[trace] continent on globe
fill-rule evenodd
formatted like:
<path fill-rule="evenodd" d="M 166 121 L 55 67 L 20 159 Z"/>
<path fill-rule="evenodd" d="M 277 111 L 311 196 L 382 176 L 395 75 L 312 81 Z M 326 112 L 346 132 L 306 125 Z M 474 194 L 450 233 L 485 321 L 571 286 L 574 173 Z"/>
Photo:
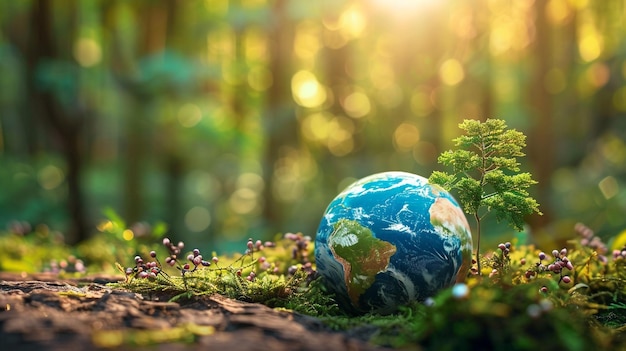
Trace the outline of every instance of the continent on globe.
<path fill-rule="evenodd" d="M 455 237 L 460 233 L 469 232 L 469 228 L 464 214 L 460 207 L 449 200 L 442 197 L 436 199 L 429 209 L 430 221 L 433 226 L 442 236 Z M 472 255 L 472 246 L 471 235 L 463 235 L 461 238 L 461 248 L 463 257 L 468 257 Z M 461 264 L 457 278 L 457 282 L 464 281 L 464 277 L 463 272 L 467 272 L 471 267 L 471 260 L 466 260 Z"/>
<path fill-rule="evenodd" d="M 390 262 L 390 258 L 396 251 L 396 246 L 388 242 L 375 238 L 369 229 L 352 220 L 343 219 L 334 224 L 334 230 L 328 240 L 330 249 L 333 255 L 342 265 L 344 269 L 344 277 L 349 296 L 353 304 L 358 305 L 360 296 L 372 285 L 376 278 L 376 274 L 386 270 Z"/>

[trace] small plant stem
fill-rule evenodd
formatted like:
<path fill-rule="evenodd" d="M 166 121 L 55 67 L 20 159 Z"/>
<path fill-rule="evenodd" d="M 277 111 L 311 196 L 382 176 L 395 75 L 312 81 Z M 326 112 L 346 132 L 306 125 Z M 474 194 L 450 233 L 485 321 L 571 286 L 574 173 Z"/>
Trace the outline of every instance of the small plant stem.
<path fill-rule="evenodd" d="M 481 229 L 481 225 L 480 221 L 481 221 L 480 217 L 477 212 L 474 216 L 477 224 L 477 239 L 476 254 L 476 258 L 478 275 L 480 276 L 481 274 L 480 250 L 480 243 Z"/>

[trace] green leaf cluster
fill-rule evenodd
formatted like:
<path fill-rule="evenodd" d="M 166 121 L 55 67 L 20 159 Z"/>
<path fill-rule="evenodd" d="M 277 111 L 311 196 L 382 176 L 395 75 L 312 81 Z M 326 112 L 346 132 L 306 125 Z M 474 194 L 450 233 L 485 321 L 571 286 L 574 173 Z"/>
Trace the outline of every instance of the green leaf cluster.
<path fill-rule="evenodd" d="M 466 120 L 458 125 L 466 134 L 454 139 L 457 150 L 449 150 L 442 153 L 438 159 L 439 163 L 453 168 L 451 173 L 434 171 L 428 180 L 432 183 L 440 185 L 447 190 L 458 190 L 458 199 L 466 213 L 473 215 L 479 220 L 490 211 L 494 211 L 498 220 L 504 220 L 518 230 L 523 230 L 524 216 L 533 213 L 541 214 L 537 201 L 529 196 L 527 189 L 532 185 L 536 183 L 528 172 L 520 172 L 520 165 L 516 158 L 526 156 L 521 150 L 526 146 L 524 134 L 513 129 L 508 129 L 505 121 L 497 119 L 488 119 L 484 122 L 476 120 Z M 481 214 L 481 208 L 486 210 Z"/>

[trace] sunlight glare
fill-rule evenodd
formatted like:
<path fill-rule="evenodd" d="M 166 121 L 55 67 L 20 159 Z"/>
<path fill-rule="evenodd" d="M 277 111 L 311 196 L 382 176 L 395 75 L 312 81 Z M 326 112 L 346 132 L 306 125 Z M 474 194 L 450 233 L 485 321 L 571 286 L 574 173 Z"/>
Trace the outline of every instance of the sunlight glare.
<path fill-rule="evenodd" d="M 371 0 L 375 5 L 382 9 L 395 13 L 399 15 L 404 15 L 413 13 L 422 7 L 438 3 L 438 1 L 434 0 Z"/>

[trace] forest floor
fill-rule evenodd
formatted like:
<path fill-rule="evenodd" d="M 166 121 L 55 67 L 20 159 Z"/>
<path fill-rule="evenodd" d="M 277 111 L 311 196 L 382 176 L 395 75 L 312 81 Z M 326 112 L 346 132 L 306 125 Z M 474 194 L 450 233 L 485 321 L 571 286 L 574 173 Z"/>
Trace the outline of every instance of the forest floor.
<path fill-rule="evenodd" d="M 133 350 L 142 349 L 175 351 L 196 349 L 225 350 L 261 350 L 265 351 L 296 350 L 384 350 L 366 342 L 368 331 L 356 332 L 335 332 L 329 329 L 318 319 L 288 311 L 276 310 L 260 304 L 253 304 L 230 299 L 218 295 L 200 296 L 169 302 L 171 296 L 160 295 L 145 296 L 119 289 L 111 289 L 106 284 L 123 278 L 102 276 L 79 279 L 60 280 L 48 275 L 27 276 L 0 272 L 0 350 L 77 350 L 98 349 Z"/>

